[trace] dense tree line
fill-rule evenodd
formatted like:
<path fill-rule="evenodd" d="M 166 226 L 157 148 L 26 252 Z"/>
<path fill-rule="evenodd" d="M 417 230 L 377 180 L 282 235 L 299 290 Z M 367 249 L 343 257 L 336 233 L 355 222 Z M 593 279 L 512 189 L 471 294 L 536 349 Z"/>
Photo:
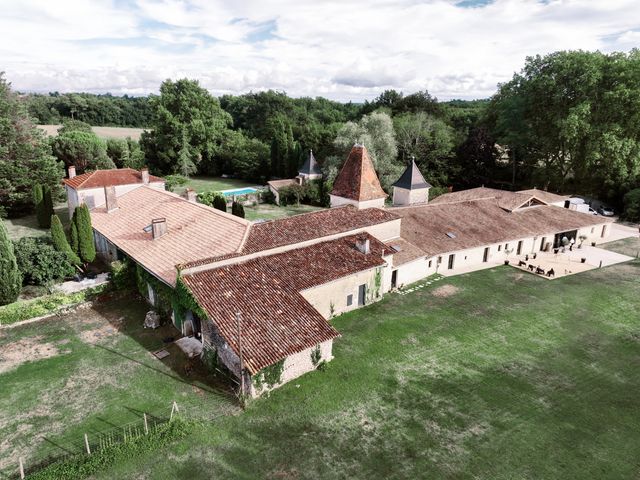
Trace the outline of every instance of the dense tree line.
<path fill-rule="evenodd" d="M 31 117 L 39 124 L 60 124 L 69 119 L 79 120 L 94 126 L 136 127 L 143 128 L 150 125 L 153 112 L 149 97 L 115 96 L 109 94 L 99 95 L 87 93 L 67 93 L 63 94 L 56 92 L 47 95 L 39 94 L 22 95 L 22 99 Z"/>
<path fill-rule="evenodd" d="M 627 54 L 573 51 L 528 58 L 522 71 L 514 75 L 511 81 L 503 85 L 492 99 L 486 114 L 485 124 L 498 143 L 508 147 L 508 178 L 517 185 L 536 185 L 554 190 L 590 194 L 620 206 L 625 193 L 640 184 L 640 51 L 633 50 Z"/>
<path fill-rule="evenodd" d="M 83 120 L 96 125 L 120 124 L 148 127 L 140 142 L 98 139 L 76 121 L 66 125 L 51 145 L 58 160 L 88 169 L 110 166 L 150 166 L 154 173 L 166 175 L 227 174 L 257 182 L 294 176 L 312 148 L 326 175 L 321 190 L 327 192 L 354 141 L 366 144 L 387 191 L 412 156 L 434 187 L 468 188 L 483 185 L 509 189 L 536 187 L 565 192 L 590 194 L 620 206 L 626 193 L 639 186 L 640 150 L 640 54 L 636 49 L 627 54 L 572 51 L 528 58 L 523 68 L 489 100 L 440 102 L 426 90 L 407 95 L 394 90 L 383 91 L 376 99 L 359 104 L 334 102 L 323 98 L 291 98 L 283 92 L 272 91 L 215 97 L 193 80 L 167 80 L 160 86 L 160 94 L 141 99 L 103 95 L 68 94 L 32 95 L 23 99 L 31 114 L 44 122 L 44 113 L 54 111 L 63 119 Z M 133 108 L 145 121 L 114 119 Z"/>

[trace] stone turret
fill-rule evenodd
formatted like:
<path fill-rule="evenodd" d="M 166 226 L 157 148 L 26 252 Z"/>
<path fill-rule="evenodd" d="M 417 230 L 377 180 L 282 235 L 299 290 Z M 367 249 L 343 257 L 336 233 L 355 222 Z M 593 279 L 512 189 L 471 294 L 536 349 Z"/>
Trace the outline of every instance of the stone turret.
<path fill-rule="evenodd" d="M 432 186 L 426 181 L 416 165 L 414 156 L 412 157 L 406 169 L 399 179 L 393 185 L 393 206 L 404 206 L 418 204 L 428 204 L 429 190 Z"/>

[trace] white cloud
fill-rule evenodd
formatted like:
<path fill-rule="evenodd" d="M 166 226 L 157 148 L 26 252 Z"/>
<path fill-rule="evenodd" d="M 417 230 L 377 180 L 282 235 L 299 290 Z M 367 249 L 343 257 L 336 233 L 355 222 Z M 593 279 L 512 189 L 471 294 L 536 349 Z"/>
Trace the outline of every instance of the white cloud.
<path fill-rule="evenodd" d="M 140 94 L 157 91 L 161 80 L 183 76 L 197 78 L 214 93 L 237 93 L 273 88 L 295 95 L 322 95 L 341 100 L 360 100 L 374 97 L 384 88 L 394 88 L 408 92 L 427 88 L 437 98 L 476 98 L 492 95 L 498 82 L 506 81 L 522 66 L 526 56 L 564 49 L 628 50 L 640 42 L 640 11 L 635 0 L 571 1 L 498 0 L 481 7 L 462 8 L 453 0 L 397 0 L 304 1 L 300 0 L 257 1 L 157 0 L 86 0 L 66 1 L 24 0 L 20 2 L 0 0 L 0 31 L 4 32 L 0 50 L 1 67 L 16 89 L 27 91 L 85 91 Z"/>

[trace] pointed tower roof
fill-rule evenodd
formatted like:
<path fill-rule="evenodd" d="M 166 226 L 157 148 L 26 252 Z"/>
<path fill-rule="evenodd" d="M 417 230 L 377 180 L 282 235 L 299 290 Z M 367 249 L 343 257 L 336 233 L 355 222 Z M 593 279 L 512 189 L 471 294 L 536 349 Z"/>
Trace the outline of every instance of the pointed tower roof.
<path fill-rule="evenodd" d="M 409 190 L 425 188 L 429 188 L 432 186 L 424 179 L 415 162 L 415 157 L 412 157 L 407 167 L 401 177 L 392 185 L 395 187 L 401 188 Z"/>
<path fill-rule="evenodd" d="M 355 144 L 351 150 L 348 157 L 334 182 L 332 195 L 357 201 L 366 201 L 388 197 L 382 188 L 370 157 L 364 145 Z"/>
<path fill-rule="evenodd" d="M 299 171 L 300 174 L 313 175 L 318 175 L 322 174 L 320 167 L 315 158 L 312 151 L 310 149 L 308 157 Z"/>

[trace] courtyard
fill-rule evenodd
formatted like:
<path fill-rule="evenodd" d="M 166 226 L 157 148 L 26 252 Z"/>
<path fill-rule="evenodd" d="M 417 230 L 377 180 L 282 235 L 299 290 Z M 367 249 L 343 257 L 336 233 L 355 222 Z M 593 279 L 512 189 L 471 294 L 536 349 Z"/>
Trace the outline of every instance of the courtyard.
<path fill-rule="evenodd" d="M 122 317 L 125 327 L 103 338 L 88 333 L 105 324 L 93 314 L 0 331 L 2 346 L 21 341 L 57 348 L 57 354 L 33 358 L 0 373 L 3 388 L 0 397 L 3 458 L 44 446 L 43 436 L 63 446 L 76 441 L 88 429 L 99 429 L 135 418 L 139 411 L 161 409 L 175 398 L 199 402 L 200 409 L 213 415 L 194 429 L 191 435 L 170 447 L 127 462 L 99 474 L 98 478 L 459 478 L 632 478 L 640 475 L 640 400 L 636 394 L 640 385 L 640 319 L 636 313 L 640 294 L 640 263 L 636 260 L 561 278 L 553 282 L 504 266 L 443 279 L 404 295 L 390 293 L 383 301 L 335 318 L 334 323 L 342 335 L 334 350 L 335 359 L 322 371 L 311 373 L 252 403 L 242 415 L 222 415 L 237 411 L 233 399 L 222 394 L 224 387 L 209 384 L 207 378 L 185 377 L 182 367 L 163 363 L 150 355 L 170 332 L 147 333 L 139 327 L 144 305 L 107 306 L 98 313 L 111 325 Z M 629 254 L 640 246 L 636 237 L 604 245 L 609 250 Z"/>

